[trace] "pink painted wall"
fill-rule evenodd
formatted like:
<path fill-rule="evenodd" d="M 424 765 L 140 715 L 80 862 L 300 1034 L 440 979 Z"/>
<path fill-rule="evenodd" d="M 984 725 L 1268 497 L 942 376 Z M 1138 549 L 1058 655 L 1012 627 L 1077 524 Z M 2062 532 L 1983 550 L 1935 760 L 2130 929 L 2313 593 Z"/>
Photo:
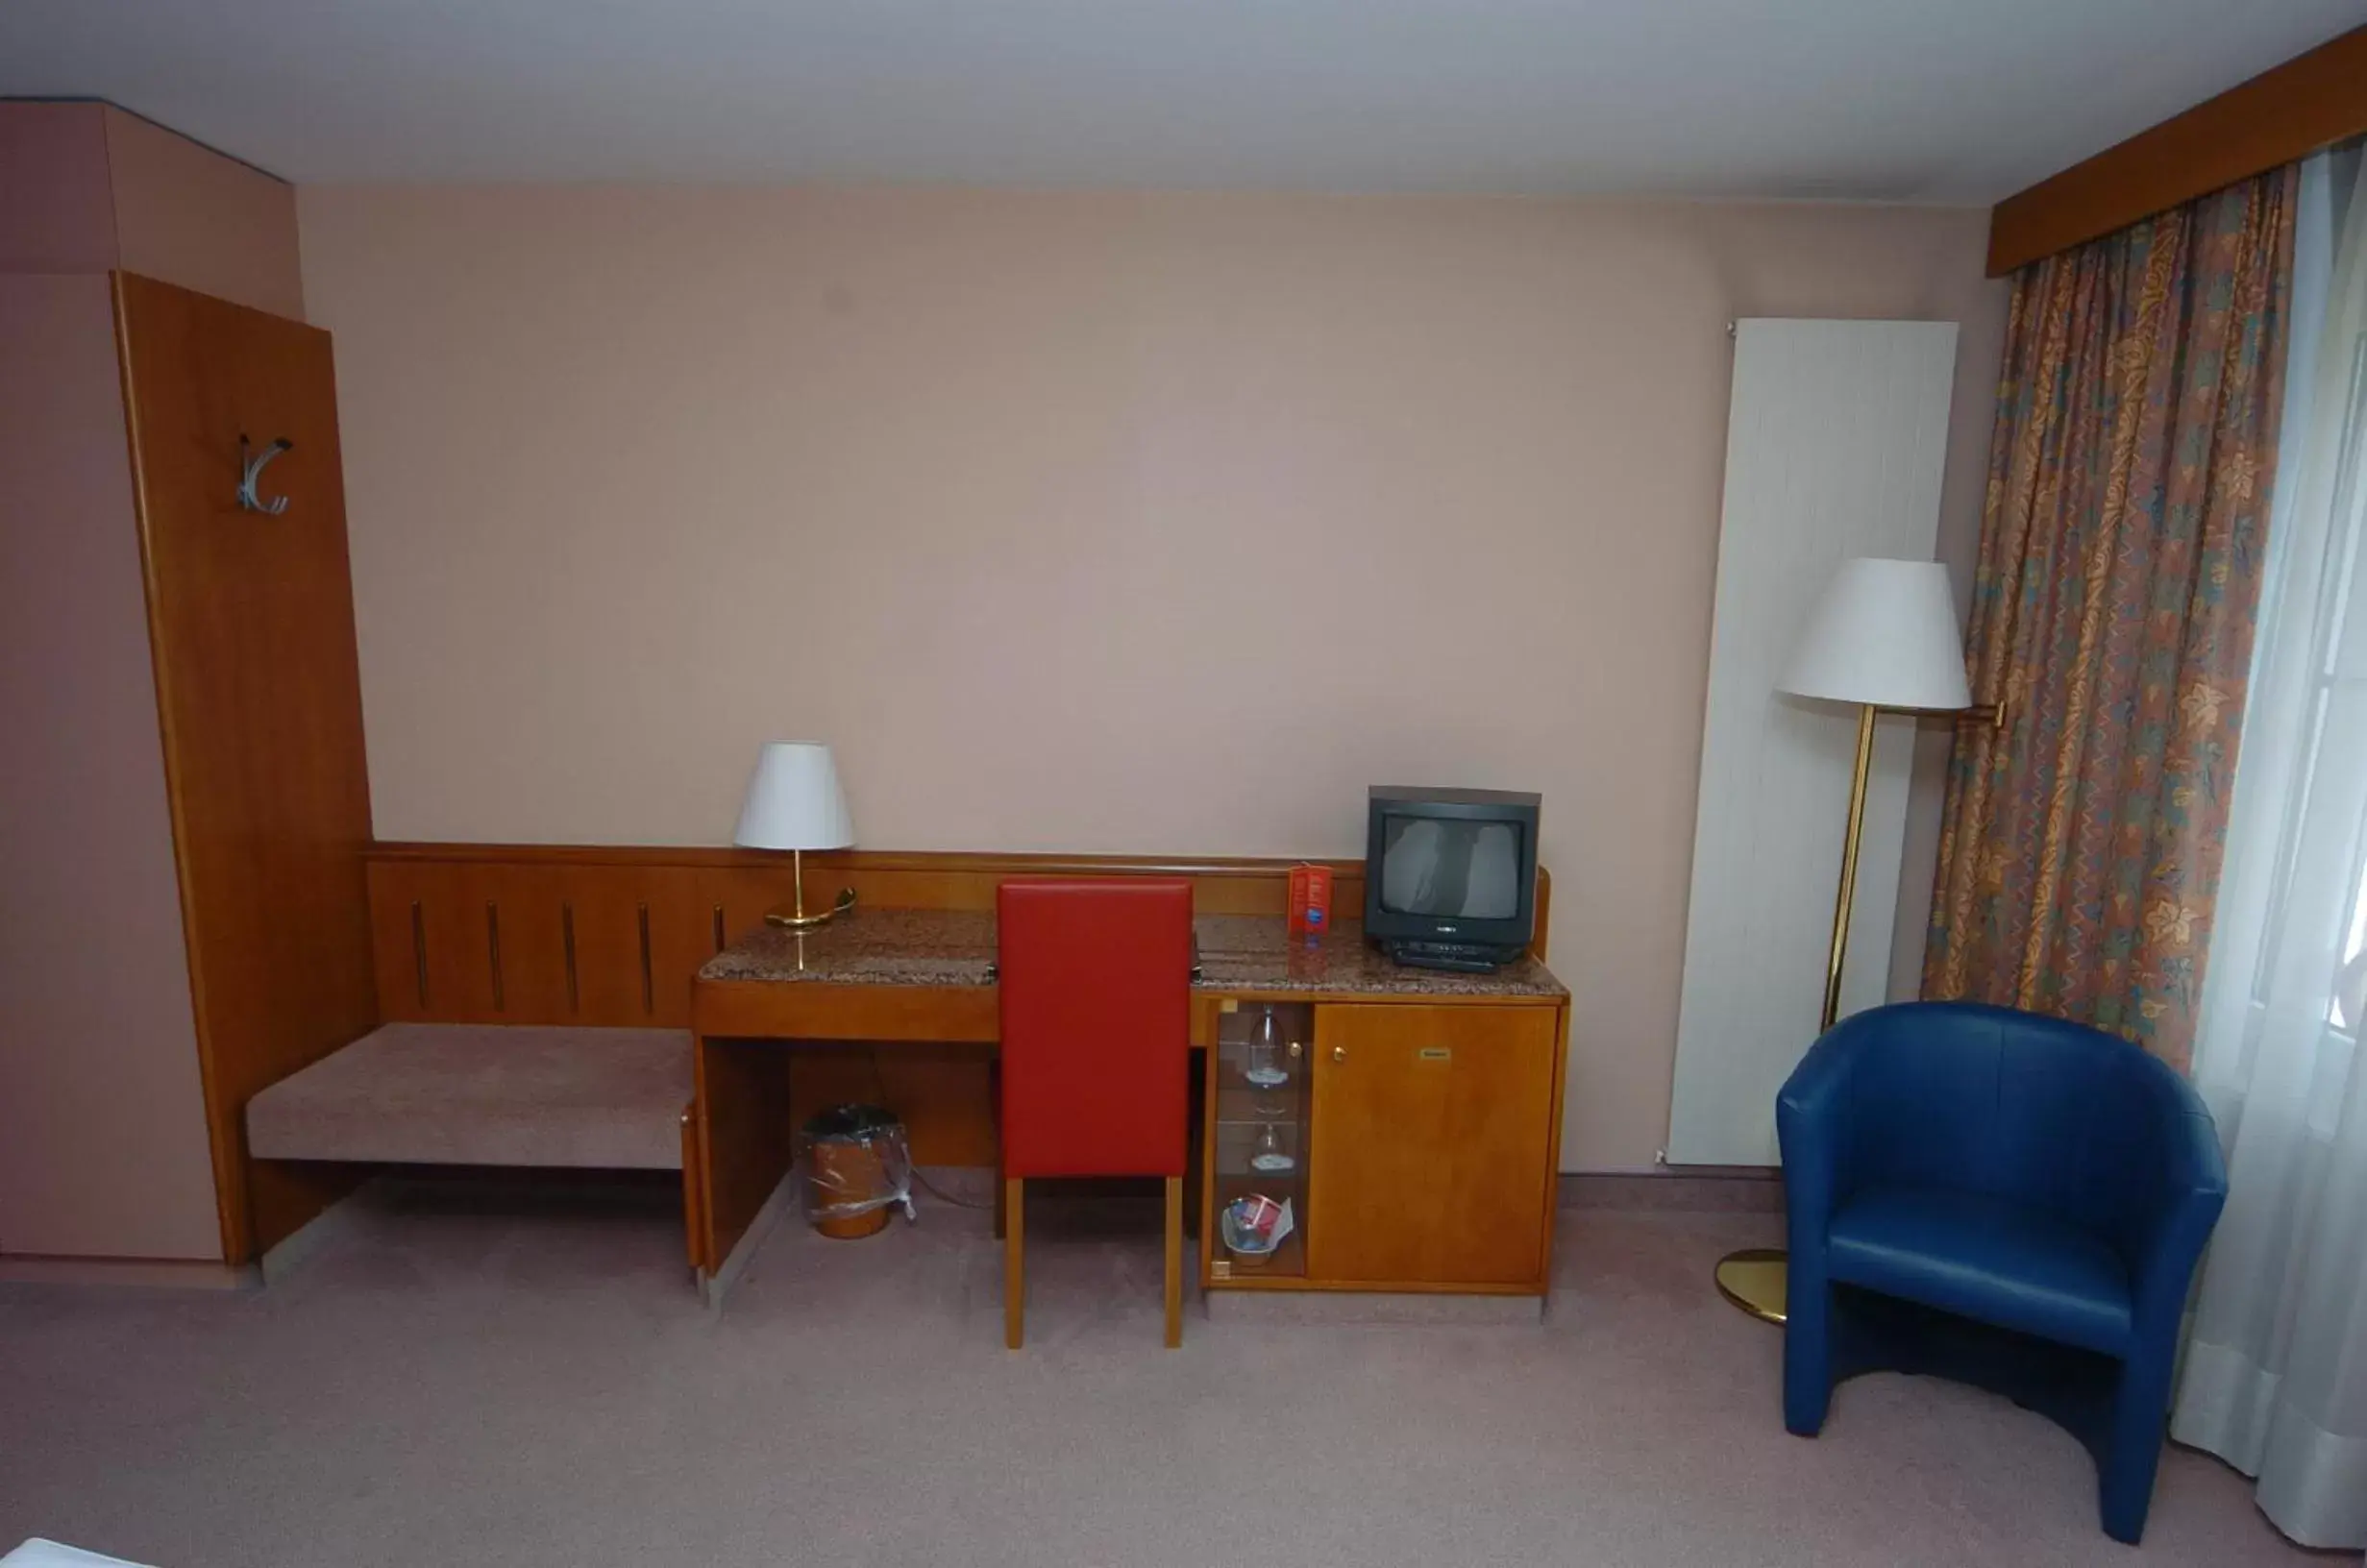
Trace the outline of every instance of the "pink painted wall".
<path fill-rule="evenodd" d="M 108 170 L 104 108 L 96 104 L 0 101 L 0 273 L 64 273 L 104 271 L 115 264 L 116 241 Z"/>
<path fill-rule="evenodd" d="M 0 274 L 74 274 L 124 269 L 299 320 L 304 314 L 294 189 L 288 184 L 119 109 L 93 102 L 0 101 Z"/>
<path fill-rule="evenodd" d="M 1545 857 L 1558 876 L 1552 962 L 1578 995 L 1566 1158 L 1572 1169 L 1647 1166 L 1666 1129 L 1713 585 L 1734 315 L 1938 317 L 1964 324 L 1943 535 L 1972 537 L 2005 299 L 1984 279 L 1981 211 L 1518 200 L 628 187 L 330 187 L 299 190 L 306 294 L 314 321 L 335 332 L 376 826 L 385 839 L 720 844 L 759 741 L 781 736 L 836 744 L 862 844 L 881 847 L 1360 854 L 1365 785 L 1421 781 L 1542 790 Z"/>
<path fill-rule="evenodd" d="M 206 1260 L 222 1257 L 165 792 L 109 286 L 104 275 L 0 278 L 0 731 L 10 738 L 0 771 L 0 1253 Z"/>
<path fill-rule="evenodd" d="M 305 318 L 294 188 L 286 183 L 150 122 L 111 107 L 105 110 L 106 139 L 118 241 L 119 267 L 299 321 Z"/>
<path fill-rule="evenodd" d="M 89 103 L 0 103 L 0 727 L 12 741 L 0 772 L 0 1254 L 208 1261 L 222 1257 L 161 751 L 108 271 L 122 268 L 300 319 L 303 304 L 291 187 L 114 108 Z"/>

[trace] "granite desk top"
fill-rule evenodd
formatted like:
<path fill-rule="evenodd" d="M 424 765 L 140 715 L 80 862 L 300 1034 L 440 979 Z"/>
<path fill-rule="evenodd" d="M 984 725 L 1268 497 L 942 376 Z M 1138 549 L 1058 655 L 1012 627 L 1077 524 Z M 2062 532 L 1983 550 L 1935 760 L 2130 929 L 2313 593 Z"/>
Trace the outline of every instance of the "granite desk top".
<path fill-rule="evenodd" d="M 991 987 L 997 955 L 996 916 L 991 912 L 859 908 L 803 935 L 769 925 L 735 942 L 712 958 L 699 972 L 700 981 L 811 982 L 849 985 Z M 1459 996 L 1562 996 L 1566 991 L 1541 963 L 1528 956 L 1492 973 L 1467 973 L 1402 967 L 1365 943 L 1360 926 L 1344 922 L 1313 945 L 1292 938 L 1281 917 L 1200 916 L 1195 921 L 1200 974 L 1194 989 L 1213 992 L 1280 992 Z"/>

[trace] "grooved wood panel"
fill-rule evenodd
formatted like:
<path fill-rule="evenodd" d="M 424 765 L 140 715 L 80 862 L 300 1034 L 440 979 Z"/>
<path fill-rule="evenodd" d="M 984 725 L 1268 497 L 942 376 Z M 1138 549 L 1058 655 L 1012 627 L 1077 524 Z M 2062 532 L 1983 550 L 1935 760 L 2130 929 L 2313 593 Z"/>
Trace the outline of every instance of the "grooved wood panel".
<path fill-rule="evenodd" d="M 1953 323 L 1743 320 L 1738 329 L 1709 679 L 1667 1157 L 1673 1163 L 1765 1165 L 1776 1162 L 1772 1103 L 1780 1085 L 1817 1033 L 1857 733 L 1857 708 L 1781 696 L 1774 690 L 1812 609 L 1844 557 L 1931 558 L 1935 545 L 1958 331 Z M 1840 1009 L 1843 1017 L 1883 1000 L 1886 989 L 1912 749 L 1912 719 L 1897 715 L 1879 722 Z"/>
<path fill-rule="evenodd" d="M 2002 201 L 1992 211 L 1987 276 L 2001 277 L 2046 256 L 2093 239 L 2227 185 L 2298 159 L 2367 130 L 2367 28 L 2361 26 Z"/>
<path fill-rule="evenodd" d="M 689 1027 L 691 979 L 719 946 L 757 926 L 767 910 L 787 903 L 793 886 L 784 857 L 738 849 L 382 844 L 370 850 L 367 873 L 378 994 L 385 1020 Z M 848 850 L 806 855 L 808 904 L 825 901 L 845 885 L 874 907 L 992 909 L 1001 880 L 1030 874 L 1185 874 L 1193 883 L 1199 914 L 1280 914 L 1286 906 L 1289 859 L 1195 859 Z M 885 1103 L 905 1120 L 922 1164 L 988 1165 L 995 1162 L 990 996 L 976 1041 L 816 1042 L 791 1053 L 785 1093 L 801 1109 L 857 1097 Z M 1327 862 L 1335 871 L 1334 911 L 1359 913 L 1365 889 L 1362 862 Z M 1543 955 L 1550 909 L 1550 879 L 1541 869 L 1536 949 Z"/>
<path fill-rule="evenodd" d="M 157 691 L 225 1257 L 242 1262 L 308 1220 L 352 1175 L 246 1159 L 242 1115 L 251 1094 L 355 1040 L 378 1020 L 363 854 L 371 831 L 330 336 L 313 328 L 134 275 L 116 274 L 115 299 Z M 243 511 L 234 504 L 241 432 L 259 444 L 285 437 L 294 447 L 267 469 L 264 492 L 288 500 L 281 516 Z"/>

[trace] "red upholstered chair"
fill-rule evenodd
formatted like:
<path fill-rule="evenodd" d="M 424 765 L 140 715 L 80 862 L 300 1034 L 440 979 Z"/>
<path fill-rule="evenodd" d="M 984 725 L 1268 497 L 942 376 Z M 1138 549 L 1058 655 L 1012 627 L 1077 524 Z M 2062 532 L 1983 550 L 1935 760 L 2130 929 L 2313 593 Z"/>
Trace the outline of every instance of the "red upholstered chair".
<path fill-rule="evenodd" d="M 1103 1175 L 1165 1176 L 1166 1342 L 1171 1349 L 1181 1338 L 1181 1206 L 1188 1136 L 1189 1013 L 1193 942 L 1191 885 L 1180 878 L 1114 877 L 1011 880 L 998 889 L 1002 1162 L 1006 1210 L 1006 1344 L 1019 1349 L 1023 1328 L 1023 1188 L 1028 1178 Z"/>

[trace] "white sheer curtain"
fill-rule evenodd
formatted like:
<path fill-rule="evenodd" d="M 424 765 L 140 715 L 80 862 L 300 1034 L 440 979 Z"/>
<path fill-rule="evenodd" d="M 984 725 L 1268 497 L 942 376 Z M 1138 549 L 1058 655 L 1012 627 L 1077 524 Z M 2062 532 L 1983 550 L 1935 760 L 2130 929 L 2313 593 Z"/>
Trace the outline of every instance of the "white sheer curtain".
<path fill-rule="evenodd" d="M 2281 1531 L 2305 1546 L 2367 1547 L 2367 1053 L 2357 1048 L 2367 992 L 2367 570 L 2360 565 L 2367 506 L 2367 188 L 2355 148 L 2313 159 L 2305 170 L 2286 394 L 2267 576 L 2193 1070 L 2229 1151 L 2230 1197 L 2203 1273 L 2171 1433 L 2257 1477 L 2257 1503 Z"/>

